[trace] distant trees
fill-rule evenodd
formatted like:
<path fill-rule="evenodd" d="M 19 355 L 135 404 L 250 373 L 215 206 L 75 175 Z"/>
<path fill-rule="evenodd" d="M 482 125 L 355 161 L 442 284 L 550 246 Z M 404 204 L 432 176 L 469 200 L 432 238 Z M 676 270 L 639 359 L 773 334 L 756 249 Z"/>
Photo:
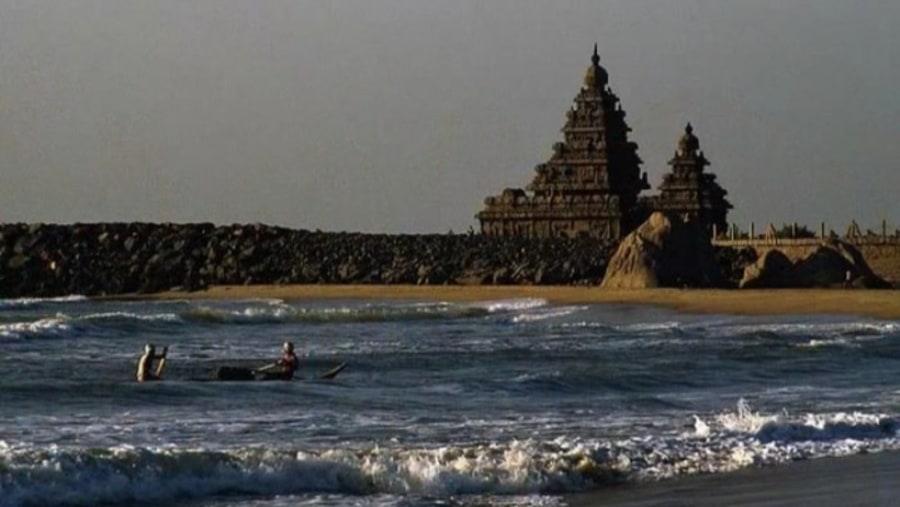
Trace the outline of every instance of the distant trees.
<path fill-rule="evenodd" d="M 775 234 L 777 238 L 783 238 L 787 239 L 794 238 L 815 238 L 817 234 L 804 225 L 792 224 L 783 224 L 780 229 L 777 229 Z"/>

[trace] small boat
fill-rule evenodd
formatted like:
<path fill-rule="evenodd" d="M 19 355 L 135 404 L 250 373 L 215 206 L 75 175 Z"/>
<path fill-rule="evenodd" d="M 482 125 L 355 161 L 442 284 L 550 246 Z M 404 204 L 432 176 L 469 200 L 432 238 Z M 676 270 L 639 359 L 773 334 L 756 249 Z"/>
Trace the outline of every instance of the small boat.
<path fill-rule="evenodd" d="M 283 372 L 277 371 L 262 371 L 243 367 L 227 366 L 219 366 L 212 371 L 211 380 L 224 381 L 259 381 L 282 380 L 288 380 Z M 327 380 L 335 378 L 347 365 L 345 361 L 335 367 L 317 376 L 317 378 Z"/>

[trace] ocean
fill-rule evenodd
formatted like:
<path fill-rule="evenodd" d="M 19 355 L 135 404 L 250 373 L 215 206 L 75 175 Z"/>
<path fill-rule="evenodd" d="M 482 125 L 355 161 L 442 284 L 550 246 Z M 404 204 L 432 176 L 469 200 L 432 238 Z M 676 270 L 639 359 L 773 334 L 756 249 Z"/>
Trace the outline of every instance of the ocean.
<path fill-rule="evenodd" d="M 796 461 L 900 449 L 900 321 L 828 315 L 766 316 L 699 315 L 640 305 L 554 305 L 538 298 L 458 303 L 383 300 L 257 300 L 99 301 L 73 295 L 65 298 L 0 300 L 0 506 L 170 505 L 175 506 L 564 506 L 587 493 L 599 500 L 617 490 L 753 468 L 787 466 Z M 209 382 L 215 366 L 259 366 L 277 359 L 284 340 L 294 341 L 302 365 L 292 382 Z M 170 348 L 163 382 L 135 383 L 135 363 L 146 342 Z M 317 380 L 316 376 L 343 361 L 349 366 L 333 380 Z"/>

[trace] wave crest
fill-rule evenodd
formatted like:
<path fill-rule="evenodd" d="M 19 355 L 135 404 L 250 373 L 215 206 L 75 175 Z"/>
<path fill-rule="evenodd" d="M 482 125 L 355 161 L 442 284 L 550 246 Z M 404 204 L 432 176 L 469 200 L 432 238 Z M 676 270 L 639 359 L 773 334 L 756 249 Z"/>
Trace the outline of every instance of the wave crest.
<path fill-rule="evenodd" d="M 24 298 L 0 299 L 0 308 L 15 307 L 26 307 L 39 305 L 49 303 L 53 304 L 64 303 L 73 303 L 86 301 L 88 298 L 82 295 L 70 295 L 66 296 L 42 298 L 28 297 Z"/>
<path fill-rule="evenodd" d="M 65 335 L 72 327 L 70 318 L 63 314 L 58 314 L 57 316 L 45 318 L 33 321 L 21 322 L 13 322 L 0 324 L 0 337 L 11 339 L 23 339 L 47 337 L 57 337 Z"/>
<path fill-rule="evenodd" d="M 361 451 L 338 449 L 315 452 L 251 448 L 226 451 L 131 448 L 76 450 L 20 450 L 0 449 L 0 483 L 3 492 L 0 507 L 49 504 L 90 505 L 101 503 L 158 502 L 226 494 L 279 495 L 311 492 L 362 495 L 379 493 L 445 495 L 474 494 L 506 494 L 575 491 L 594 484 L 619 480 L 615 468 L 597 462 L 585 448 L 562 449 L 558 444 L 541 444 L 525 441 L 508 444 L 411 450 L 376 448 Z"/>
<path fill-rule="evenodd" d="M 181 314 L 186 320 L 222 324 L 250 324 L 296 322 L 317 323 L 407 321 L 474 317 L 487 315 L 489 310 L 475 306 L 463 306 L 444 303 L 433 304 L 387 305 L 369 305 L 359 306 L 310 308 L 298 307 L 282 304 L 269 304 L 265 306 L 251 306 L 233 309 L 208 306 L 199 306 Z"/>
<path fill-rule="evenodd" d="M 871 414 L 821 414 L 791 419 L 786 414 L 770 415 L 756 413 L 742 400 L 735 412 L 714 417 L 709 424 L 694 416 L 695 433 L 674 437 L 639 437 L 614 441 L 583 441 L 577 438 L 560 437 L 549 441 L 527 439 L 498 443 L 430 448 L 375 447 L 359 449 L 274 449 L 255 447 L 224 450 L 119 447 L 107 449 L 40 449 L 0 445 L 0 507 L 55 504 L 90 505 L 99 503 L 166 502 L 189 498 L 229 495 L 283 495 L 307 493 L 422 495 L 432 496 L 561 494 L 595 489 L 622 482 L 656 480 L 694 474 L 729 472 L 745 467 L 780 464 L 807 458 L 900 449 L 897 433 L 900 425 L 895 419 Z"/>

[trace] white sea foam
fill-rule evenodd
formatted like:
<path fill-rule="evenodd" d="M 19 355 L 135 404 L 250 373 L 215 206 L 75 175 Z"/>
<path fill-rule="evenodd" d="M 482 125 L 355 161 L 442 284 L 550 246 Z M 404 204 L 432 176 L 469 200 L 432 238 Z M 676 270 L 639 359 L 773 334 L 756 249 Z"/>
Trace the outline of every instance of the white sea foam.
<path fill-rule="evenodd" d="M 577 322 L 564 322 L 559 324 L 559 327 L 564 328 L 573 328 L 580 329 L 578 328 L 593 329 L 601 329 L 605 330 L 614 328 L 611 325 L 603 322 L 587 321 L 579 321 Z"/>
<path fill-rule="evenodd" d="M 615 327 L 617 330 L 625 332 L 649 332 L 668 331 L 681 328 L 681 323 L 676 321 L 668 321 L 666 322 L 645 323 L 629 324 Z"/>
<path fill-rule="evenodd" d="M 70 303 L 86 301 L 88 298 L 82 295 L 69 295 L 67 296 L 40 298 L 34 298 L 28 297 L 26 298 L 0 299 L 0 308 L 7 307 L 21 307 L 32 306 L 45 303 Z"/>
<path fill-rule="evenodd" d="M 562 377 L 562 373 L 558 369 L 548 373 L 526 373 L 517 375 L 512 381 L 519 383 L 523 383 L 543 380 L 548 379 L 558 379 Z"/>
<path fill-rule="evenodd" d="M 657 480 L 683 475 L 726 472 L 749 466 L 766 466 L 808 458 L 900 449 L 897 420 L 880 414 L 844 413 L 791 415 L 758 413 L 742 400 L 736 410 L 706 419 L 694 415 L 691 433 L 673 437 L 647 436 L 611 441 L 561 437 L 550 440 L 529 439 L 459 446 L 403 448 L 398 446 L 314 450 L 249 447 L 217 451 L 204 449 L 120 447 L 93 449 L 0 445 L 1 507 L 43 504 L 92 505 L 98 503 L 161 502 L 223 494 L 284 495 L 315 492 L 357 495 L 424 495 L 440 497 L 463 495 L 520 495 L 583 491 L 623 481 Z"/>
<path fill-rule="evenodd" d="M 735 412 L 725 412 L 715 416 L 715 420 L 723 429 L 734 432 L 755 433 L 759 431 L 763 426 L 778 421 L 779 416 L 762 414 L 753 411 L 750 405 L 746 400 L 742 398 L 737 403 L 737 408 Z"/>
<path fill-rule="evenodd" d="M 58 314 L 57 316 L 40 319 L 35 321 L 6 323 L 0 324 L 0 337 L 16 339 L 30 338 L 40 336 L 59 336 L 71 329 L 71 319 L 67 316 L 63 314 Z"/>
<path fill-rule="evenodd" d="M 167 322 L 177 322 L 182 319 L 175 313 L 141 314 L 126 312 L 102 312 L 73 316 L 63 313 L 58 313 L 54 316 L 31 321 L 1 323 L 0 328 L 0 337 L 19 339 L 43 337 L 56 337 L 63 336 L 74 328 L 73 326 L 94 322 L 113 321 Z"/>
<path fill-rule="evenodd" d="M 374 305 L 323 307 L 297 307 L 273 301 L 263 305 L 253 305 L 236 308 L 220 307 L 205 305 L 195 307 L 183 314 L 186 319 L 221 323 L 244 324 L 294 322 L 365 322 L 434 319 L 482 315 L 488 313 L 485 309 L 439 303 L 427 303 L 403 305 Z"/>
<path fill-rule="evenodd" d="M 177 314 L 171 313 L 145 314 L 139 314 L 127 312 L 103 312 L 101 313 L 92 313 L 79 316 L 75 319 L 80 321 L 109 320 L 122 320 L 153 321 L 176 322 L 183 320 Z"/>
<path fill-rule="evenodd" d="M 522 311 L 540 307 L 547 306 L 548 302 L 546 299 L 538 298 L 521 298 L 516 299 L 489 301 L 475 302 L 468 305 L 472 307 L 485 309 L 491 313 L 518 311 Z"/>
<path fill-rule="evenodd" d="M 832 346 L 836 347 L 840 346 L 847 347 L 859 346 L 859 344 L 851 340 L 844 338 L 818 339 L 813 338 L 806 342 L 794 344 L 791 346 L 798 348 L 809 348 L 832 347 Z"/>
<path fill-rule="evenodd" d="M 274 323 L 295 320 L 302 316 L 305 312 L 283 304 L 267 304 L 263 306 L 254 305 L 237 308 L 224 308 L 202 305 L 185 312 L 184 316 L 189 319 L 214 322 L 239 324 L 260 323 Z M 329 309 L 320 311 L 320 314 L 325 315 L 329 313 L 348 313 L 347 309 Z"/>
<path fill-rule="evenodd" d="M 517 323 L 532 322 L 564 317 L 586 309 L 584 306 L 565 306 L 561 307 L 555 307 L 537 308 L 530 312 L 519 314 L 512 318 L 512 322 Z"/>
<path fill-rule="evenodd" d="M 707 326 L 707 329 L 715 330 L 717 334 L 742 334 L 758 332 L 776 333 L 780 335 L 794 335 L 831 336 L 848 335 L 852 336 L 859 335 L 883 335 L 892 334 L 900 331 L 900 323 L 885 321 L 844 321 L 840 322 L 796 322 L 774 323 L 748 323 Z"/>

